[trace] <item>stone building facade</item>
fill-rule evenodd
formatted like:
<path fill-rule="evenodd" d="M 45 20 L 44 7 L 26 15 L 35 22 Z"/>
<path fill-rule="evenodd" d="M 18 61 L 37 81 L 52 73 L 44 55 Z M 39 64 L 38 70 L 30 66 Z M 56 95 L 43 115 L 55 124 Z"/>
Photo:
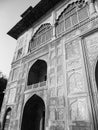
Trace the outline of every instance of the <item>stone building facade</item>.
<path fill-rule="evenodd" d="M 97 130 L 98 122 L 98 1 L 96 0 L 41 0 L 34 8 L 30 7 L 21 15 L 22 19 L 7 33 L 17 40 L 17 44 L 14 56 L 7 86 L 0 116 L 0 120 L 2 125 L 2 130 L 68 130 Z"/>

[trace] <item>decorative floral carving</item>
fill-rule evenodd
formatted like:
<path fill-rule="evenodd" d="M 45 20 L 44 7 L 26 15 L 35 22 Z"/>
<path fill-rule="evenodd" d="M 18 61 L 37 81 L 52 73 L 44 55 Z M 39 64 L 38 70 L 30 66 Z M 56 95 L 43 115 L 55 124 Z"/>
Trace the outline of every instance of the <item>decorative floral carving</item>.
<path fill-rule="evenodd" d="M 71 101 L 70 102 L 70 119 L 73 121 L 88 121 L 89 119 L 88 113 L 87 102 L 86 98 L 81 98 L 79 99 L 74 99 Z"/>
<path fill-rule="evenodd" d="M 69 89 L 68 87 L 69 93 L 78 93 L 84 91 L 83 82 L 83 75 L 82 77 L 81 73 L 75 72 L 73 72 L 68 79 L 68 83 Z"/>

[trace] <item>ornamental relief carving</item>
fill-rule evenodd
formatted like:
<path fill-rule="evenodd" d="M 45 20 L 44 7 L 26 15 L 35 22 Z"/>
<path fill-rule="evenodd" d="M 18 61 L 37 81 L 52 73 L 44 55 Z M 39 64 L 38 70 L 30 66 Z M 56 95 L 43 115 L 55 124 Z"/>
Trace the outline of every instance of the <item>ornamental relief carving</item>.
<path fill-rule="evenodd" d="M 59 73 L 61 74 L 57 74 L 57 85 L 59 86 L 63 85 L 63 74 Z"/>
<path fill-rule="evenodd" d="M 50 54 L 50 60 L 54 59 L 56 55 L 55 51 L 55 47 L 54 49 L 51 49 Z"/>
<path fill-rule="evenodd" d="M 84 81 L 82 70 L 77 70 L 79 71 L 74 70 L 76 71 L 68 72 L 67 77 L 68 75 L 68 83 L 67 81 L 68 85 L 68 94 L 74 94 L 78 93 L 85 92 Z"/>
<path fill-rule="evenodd" d="M 49 106 L 57 106 L 57 104 L 58 98 L 56 97 L 52 97 L 54 98 L 50 98 L 49 102 Z"/>
<path fill-rule="evenodd" d="M 65 53 L 66 55 L 65 54 L 66 60 L 68 60 L 74 58 L 79 58 L 80 56 L 80 41 L 79 40 L 75 40 L 69 43 L 65 44 Z"/>
<path fill-rule="evenodd" d="M 87 55 L 91 64 L 92 65 L 96 59 L 98 55 L 98 33 L 95 33 L 85 38 L 84 40 L 86 44 Z"/>
<path fill-rule="evenodd" d="M 52 74 L 51 76 L 50 74 L 49 81 L 49 88 L 55 87 L 56 85 L 56 78 L 54 74 Z"/>
<path fill-rule="evenodd" d="M 52 75 L 55 73 L 55 68 L 50 68 L 49 72 L 51 76 Z"/>
<path fill-rule="evenodd" d="M 50 63 L 50 67 L 51 67 L 55 66 L 56 60 L 56 55 L 55 48 L 54 48 L 50 50 L 49 59 Z"/>
<path fill-rule="evenodd" d="M 63 121 L 57 121 L 53 122 L 55 121 L 50 121 L 49 124 L 49 130 L 65 130 L 65 122 Z"/>
<path fill-rule="evenodd" d="M 13 104 L 15 102 L 16 92 L 16 88 L 11 88 L 13 89 L 10 89 L 8 101 L 8 104 Z"/>
<path fill-rule="evenodd" d="M 56 111 L 56 115 L 57 115 L 56 119 L 59 120 L 64 120 L 64 115 L 65 111 L 64 113 L 64 108 L 57 108 Z"/>
<path fill-rule="evenodd" d="M 61 65 L 63 63 L 63 59 L 62 55 L 61 55 L 57 57 L 57 65 Z"/>
<path fill-rule="evenodd" d="M 49 96 L 52 97 L 56 97 L 57 95 L 57 90 L 54 86 L 53 88 L 50 88 L 49 91 Z"/>
<path fill-rule="evenodd" d="M 62 54 L 62 45 L 61 44 L 57 46 L 57 56 L 63 55 Z"/>
<path fill-rule="evenodd" d="M 69 113 L 71 122 L 72 121 L 89 121 L 89 114 L 87 106 L 87 99 L 85 98 L 79 98 L 77 99 L 73 99 L 69 101 L 69 108 L 70 112 Z"/>
<path fill-rule="evenodd" d="M 50 61 L 50 67 L 55 67 L 56 62 L 56 58 L 55 58 L 51 60 Z"/>
<path fill-rule="evenodd" d="M 64 96 L 64 90 L 63 85 L 62 87 L 58 87 L 57 90 L 57 96 L 60 97 Z"/>
<path fill-rule="evenodd" d="M 71 60 L 66 62 L 66 67 L 67 71 L 74 69 L 80 68 L 82 65 L 82 63 L 81 58 L 76 58 L 78 59 Z"/>
<path fill-rule="evenodd" d="M 57 106 L 62 107 L 64 107 L 66 105 L 65 102 L 65 97 L 63 96 L 58 96 L 57 105 Z"/>
<path fill-rule="evenodd" d="M 54 106 L 60 108 L 61 108 L 65 106 L 65 103 L 64 96 L 58 96 L 56 97 L 50 97 L 49 103 L 49 107 L 53 107 Z"/>
<path fill-rule="evenodd" d="M 50 115 L 49 118 L 51 121 L 55 121 L 55 108 L 51 108 L 53 109 L 50 109 L 49 114 Z"/>

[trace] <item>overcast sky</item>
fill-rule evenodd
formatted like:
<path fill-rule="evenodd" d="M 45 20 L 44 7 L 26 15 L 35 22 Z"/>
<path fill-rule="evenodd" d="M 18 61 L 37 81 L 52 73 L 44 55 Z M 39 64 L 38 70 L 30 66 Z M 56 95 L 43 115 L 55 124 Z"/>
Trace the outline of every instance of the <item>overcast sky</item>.
<path fill-rule="evenodd" d="M 1 71 L 8 77 L 11 67 L 11 64 L 13 57 L 16 45 L 16 40 L 6 34 L 21 18 L 20 16 L 29 6 L 33 6 L 33 7 L 41 0 L 0 0 L 0 71 Z"/>

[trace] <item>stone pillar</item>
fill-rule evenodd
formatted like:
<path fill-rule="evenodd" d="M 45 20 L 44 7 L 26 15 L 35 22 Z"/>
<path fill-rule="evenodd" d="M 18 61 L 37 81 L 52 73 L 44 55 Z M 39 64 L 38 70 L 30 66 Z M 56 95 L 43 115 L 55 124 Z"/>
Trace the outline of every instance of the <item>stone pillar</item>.
<path fill-rule="evenodd" d="M 94 14 L 96 11 L 95 6 L 93 0 L 89 0 L 89 7 L 90 15 Z"/>
<path fill-rule="evenodd" d="M 98 12 L 98 0 L 96 0 L 95 3 L 96 12 Z"/>

